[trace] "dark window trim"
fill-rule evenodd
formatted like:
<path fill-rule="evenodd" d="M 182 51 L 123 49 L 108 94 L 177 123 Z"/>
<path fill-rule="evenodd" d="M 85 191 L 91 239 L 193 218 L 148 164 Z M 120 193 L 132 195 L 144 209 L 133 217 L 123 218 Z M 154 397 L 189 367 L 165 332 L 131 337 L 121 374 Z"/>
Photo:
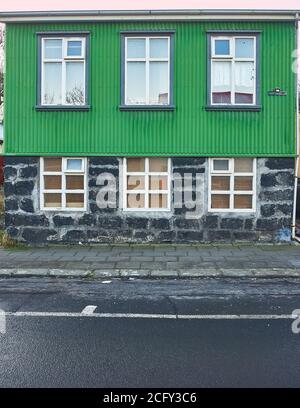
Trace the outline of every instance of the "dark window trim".
<path fill-rule="evenodd" d="M 145 31 L 141 30 L 131 30 L 129 31 L 120 31 L 121 37 L 121 68 L 120 72 L 121 82 L 121 103 L 119 109 L 124 111 L 127 110 L 144 111 L 148 110 L 163 111 L 171 111 L 175 109 L 174 102 L 174 38 L 175 30 L 149 30 Z M 170 36 L 170 80 L 169 87 L 170 97 L 170 101 L 169 105 L 126 105 L 125 102 L 125 37 L 133 37 L 138 35 L 145 36 Z"/>
<path fill-rule="evenodd" d="M 175 106 L 173 105 L 120 105 L 119 108 L 122 111 L 173 111 L 175 110 Z"/>
<path fill-rule="evenodd" d="M 261 111 L 262 108 L 261 105 L 208 105 L 204 108 L 208 111 L 253 111 L 257 112 Z"/>
<path fill-rule="evenodd" d="M 236 30 L 232 29 L 234 30 L 206 30 L 206 33 L 209 34 L 216 34 L 220 35 L 224 34 L 231 35 L 254 35 L 262 33 L 262 30 Z"/>
<path fill-rule="evenodd" d="M 38 57 L 37 66 L 37 93 L 36 97 L 37 103 L 35 107 L 36 111 L 86 111 L 90 109 L 89 99 L 90 99 L 89 85 L 90 81 L 90 31 L 46 31 L 42 32 L 36 32 L 37 40 L 37 59 Z M 86 68 L 85 77 L 85 105 L 43 105 L 41 102 L 42 98 L 41 93 L 41 82 L 42 50 L 42 37 L 61 37 L 72 37 L 74 36 L 83 37 L 86 39 L 85 56 L 85 70 Z"/>
<path fill-rule="evenodd" d="M 35 108 L 38 111 L 89 111 L 91 108 L 91 106 L 89 105 L 36 105 Z"/>
<path fill-rule="evenodd" d="M 146 35 L 153 36 L 170 35 L 175 33 L 177 31 L 173 29 L 168 30 L 164 30 L 154 29 L 153 31 L 151 30 L 121 30 L 120 33 L 121 35 L 130 36 L 143 35 L 148 36 Z"/>
<path fill-rule="evenodd" d="M 261 111 L 260 76 L 260 38 L 261 30 L 206 30 L 207 36 L 207 101 L 206 110 L 211 111 Z M 255 57 L 256 73 L 256 101 L 255 105 L 221 105 L 211 104 L 211 41 L 213 36 L 217 35 L 247 36 L 251 35 L 256 37 L 256 53 Z"/>

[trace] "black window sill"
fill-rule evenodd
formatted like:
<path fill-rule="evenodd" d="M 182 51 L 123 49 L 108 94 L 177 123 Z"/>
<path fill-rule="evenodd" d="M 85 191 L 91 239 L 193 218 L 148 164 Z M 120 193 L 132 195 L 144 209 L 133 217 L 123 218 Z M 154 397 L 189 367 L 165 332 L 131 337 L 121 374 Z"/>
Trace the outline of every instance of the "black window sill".
<path fill-rule="evenodd" d="M 208 111 L 251 111 L 258 112 L 262 109 L 260 105 L 248 105 L 250 106 L 244 105 L 208 105 L 204 108 Z"/>
<path fill-rule="evenodd" d="M 120 105 L 119 107 L 120 111 L 173 111 L 175 110 L 175 106 L 173 105 Z"/>
<path fill-rule="evenodd" d="M 80 105 L 74 106 L 65 106 L 61 105 L 49 106 L 38 105 L 34 108 L 38 111 L 88 111 L 92 108 L 91 107 L 90 105 L 86 105 L 78 106 Z"/>

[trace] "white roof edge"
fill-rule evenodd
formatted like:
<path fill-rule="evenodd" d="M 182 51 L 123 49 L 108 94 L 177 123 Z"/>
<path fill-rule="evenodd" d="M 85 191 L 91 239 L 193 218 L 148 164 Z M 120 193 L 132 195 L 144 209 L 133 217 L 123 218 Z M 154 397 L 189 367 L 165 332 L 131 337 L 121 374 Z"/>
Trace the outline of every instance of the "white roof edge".
<path fill-rule="evenodd" d="M 118 20 L 131 19 L 135 20 L 146 19 L 153 19 L 157 20 L 162 19 L 168 19 L 172 20 L 179 19 L 206 19 L 212 16 L 217 19 L 237 19 L 241 17 L 245 19 L 250 19 L 255 18 L 281 20 L 294 19 L 299 20 L 300 9 L 296 10 L 246 9 L 207 9 L 203 10 L 199 9 L 176 9 L 172 10 L 82 10 L 50 11 L 26 11 L 0 12 L 0 21 L 4 22 L 33 21 L 76 20 Z"/>

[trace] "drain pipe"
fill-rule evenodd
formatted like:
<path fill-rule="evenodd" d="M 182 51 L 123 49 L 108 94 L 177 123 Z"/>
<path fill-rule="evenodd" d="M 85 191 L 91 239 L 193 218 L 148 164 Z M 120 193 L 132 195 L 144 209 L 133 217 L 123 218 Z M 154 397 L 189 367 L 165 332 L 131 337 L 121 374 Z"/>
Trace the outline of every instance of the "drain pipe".
<path fill-rule="evenodd" d="M 299 42 L 298 38 L 299 24 L 299 12 L 296 15 L 296 22 L 297 26 L 296 31 L 297 56 L 296 67 L 297 70 L 296 75 L 296 99 L 297 97 L 296 104 L 296 121 L 297 119 L 296 128 L 296 153 L 297 151 L 296 159 L 295 168 L 294 199 L 293 208 L 292 231 L 292 239 L 296 240 L 300 243 L 300 236 L 299 239 L 296 235 L 296 222 L 297 200 L 298 177 L 299 165 L 299 136 L 300 138 L 299 129 L 299 118 L 300 120 L 299 113 L 299 82 L 298 84 L 299 79 Z"/>

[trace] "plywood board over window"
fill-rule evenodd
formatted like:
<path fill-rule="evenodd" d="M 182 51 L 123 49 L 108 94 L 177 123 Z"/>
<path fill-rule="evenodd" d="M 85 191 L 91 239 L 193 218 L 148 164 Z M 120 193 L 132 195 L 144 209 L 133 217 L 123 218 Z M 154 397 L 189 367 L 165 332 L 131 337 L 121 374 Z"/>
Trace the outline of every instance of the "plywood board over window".
<path fill-rule="evenodd" d="M 127 211 L 166 211 L 170 210 L 170 185 L 171 181 L 170 172 L 171 163 L 169 158 L 124 158 L 123 177 L 123 208 Z"/>
<path fill-rule="evenodd" d="M 87 183 L 86 158 L 62 158 L 48 157 L 46 158 L 41 158 L 40 175 L 40 195 L 41 209 L 51 211 L 86 211 L 87 203 Z"/>
<path fill-rule="evenodd" d="M 248 158 L 211 158 L 209 164 L 209 190 L 208 207 L 210 212 L 251 212 L 255 211 L 255 206 L 256 196 L 255 191 L 256 177 L 256 159 Z"/>

